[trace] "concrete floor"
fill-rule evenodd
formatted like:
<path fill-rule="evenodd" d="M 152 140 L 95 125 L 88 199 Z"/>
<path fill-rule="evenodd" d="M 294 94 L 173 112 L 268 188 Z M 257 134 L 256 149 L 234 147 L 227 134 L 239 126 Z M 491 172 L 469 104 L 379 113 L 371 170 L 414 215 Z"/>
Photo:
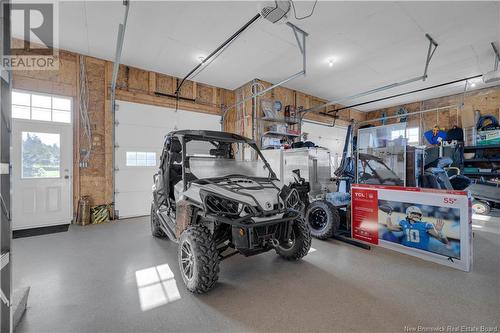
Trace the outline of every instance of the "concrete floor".
<path fill-rule="evenodd" d="M 31 286 L 28 309 L 16 332 L 210 332 L 221 331 L 244 332 L 333 332 L 359 331 L 364 332 L 404 332 L 406 327 L 454 325 L 481 326 L 500 326 L 500 234 L 497 229 L 474 232 L 474 272 L 466 273 L 380 248 L 367 251 L 336 241 L 312 241 L 316 250 L 299 262 L 285 262 L 273 252 L 249 258 L 235 256 L 222 263 L 218 286 L 207 295 L 193 295 L 185 290 L 176 261 L 176 244 L 167 240 L 152 238 L 147 217 L 84 227 L 72 226 L 68 232 L 14 240 L 14 287 Z M 156 283 L 161 277 L 163 284 Z"/>

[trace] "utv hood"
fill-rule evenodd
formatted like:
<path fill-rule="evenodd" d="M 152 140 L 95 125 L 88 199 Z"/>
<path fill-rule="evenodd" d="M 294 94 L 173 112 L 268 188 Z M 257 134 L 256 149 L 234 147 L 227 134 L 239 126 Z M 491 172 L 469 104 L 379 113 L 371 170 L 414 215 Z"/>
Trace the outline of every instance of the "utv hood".
<path fill-rule="evenodd" d="M 264 182 L 243 177 L 230 177 L 223 180 L 206 184 L 201 184 L 193 182 L 186 192 L 182 192 L 182 182 L 176 184 L 176 192 L 198 202 L 202 202 L 200 191 L 205 191 L 232 200 L 245 203 L 251 206 L 259 206 L 265 211 L 272 211 L 279 202 L 278 196 L 280 190 L 278 181 L 267 180 Z"/>

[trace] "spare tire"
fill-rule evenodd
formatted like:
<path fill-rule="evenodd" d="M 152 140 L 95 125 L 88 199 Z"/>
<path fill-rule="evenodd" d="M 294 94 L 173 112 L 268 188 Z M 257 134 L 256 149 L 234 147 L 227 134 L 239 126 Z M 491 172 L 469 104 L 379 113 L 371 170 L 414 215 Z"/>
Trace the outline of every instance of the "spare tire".
<path fill-rule="evenodd" d="M 491 206 L 490 205 L 488 202 L 482 200 L 478 200 L 474 199 L 472 202 L 472 209 L 474 213 L 478 214 L 485 215 L 489 214 L 491 210 Z"/>
<path fill-rule="evenodd" d="M 321 239 L 326 239 L 335 235 L 338 231 L 340 223 L 340 217 L 338 209 L 333 205 L 331 203 L 324 200 L 318 200 L 311 203 L 307 209 L 305 218 L 308 225 L 311 231 L 311 235 L 316 238 Z"/>

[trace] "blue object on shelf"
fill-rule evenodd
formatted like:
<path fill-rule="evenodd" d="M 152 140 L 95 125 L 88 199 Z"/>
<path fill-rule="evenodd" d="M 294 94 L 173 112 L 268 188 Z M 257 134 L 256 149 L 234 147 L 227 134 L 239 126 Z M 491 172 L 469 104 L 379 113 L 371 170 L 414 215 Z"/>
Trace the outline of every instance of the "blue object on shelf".
<path fill-rule="evenodd" d="M 438 144 L 446 139 L 446 132 L 439 130 L 436 136 L 433 136 L 433 131 L 431 130 L 429 130 L 424 133 L 424 136 L 429 143 L 434 145 Z"/>
<path fill-rule="evenodd" d="M 274 103 L 274 110 L 278 112 L 282 110 L 282 103 L 278 100 L 277 99 Z"/>

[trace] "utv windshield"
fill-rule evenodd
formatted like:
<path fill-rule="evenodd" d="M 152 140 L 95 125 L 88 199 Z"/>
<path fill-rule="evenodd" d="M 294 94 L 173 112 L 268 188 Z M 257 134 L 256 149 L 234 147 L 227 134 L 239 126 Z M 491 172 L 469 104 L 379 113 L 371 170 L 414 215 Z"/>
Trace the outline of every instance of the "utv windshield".
<path fill-rule="evenodd" d="M 378 161 L 375 159 L 359 159 L 359 167 L 362 175 L 359 180 L 359 181 L 363 183 L 374 184 L 383 184 L 388 181 L 393 181 L 397 183 L 401 182 L 401 179 L 391 170 L 383 163 Z"/>
<path fill-rule="evenodd" d="M 199 179 L 208 178 L 221 177 L 231 175 L 243 175 L 249 177 L 260 177 L 267 178 L 272 176 L 271 170 L 266 165 L 257 150 L 250 144 L 242 142 L 206 141 L 198 140 L 192 140 L 186 142 L 186 157 L 188 161 L 189 172 Z"/>

